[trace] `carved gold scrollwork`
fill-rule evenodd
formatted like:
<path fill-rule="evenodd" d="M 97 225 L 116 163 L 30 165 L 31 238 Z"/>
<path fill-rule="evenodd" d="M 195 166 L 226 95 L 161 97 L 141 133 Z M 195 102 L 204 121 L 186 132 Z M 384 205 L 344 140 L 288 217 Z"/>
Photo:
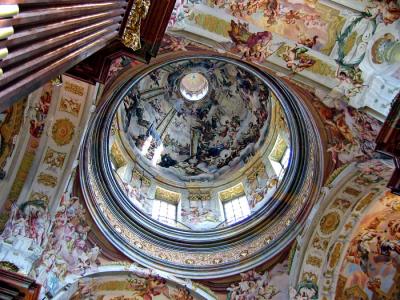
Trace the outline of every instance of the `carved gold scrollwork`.
<path fill-rule="evenodd" d="M 220 199 L 222 202 L 231 200 L 239 197 L 245 195 L 244 188 L 243 184 L 241 183 L 238 184 L 230 188 L 220 192 L 219 195 Z"/>
<path fill-rule="evenodd" d="M 162 200 L 176 204 L 179 202 L 181 194 L 158 187 L 156 188 L 155 197 L 157 199 Z"/>
<path fill-rule="evenodd" d="M 188 199 L 191 201 L 206 201 L 211 199 L 211 193 L 208 191 L 199 191 L 189 190 L 189 194 Z"/>
<path fill-rule="evenodd" d="M 148 12 L 150 5 L 150 0 L 136 0 L 131 9 L 124 29 L 122 37 L 122 41 L 125 46 L 130 48 L 134 50 L 141 48 L 140 37 L 140 30 L 141 20 L 145 18 Z"/>

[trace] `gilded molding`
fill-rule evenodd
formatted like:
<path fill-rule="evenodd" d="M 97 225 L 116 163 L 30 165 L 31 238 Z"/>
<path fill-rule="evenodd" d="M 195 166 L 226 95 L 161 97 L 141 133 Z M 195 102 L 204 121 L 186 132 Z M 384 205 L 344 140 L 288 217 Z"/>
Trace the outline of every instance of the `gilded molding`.
<path fill-rule="evenodd" d="M 157 199 L 162 200 L 176 204 L 180 201 L 180 193 L 173 192 L 159 187 L 156 188 L 155 197 Z"/>
<path fill-rule="evenodd" d="M 125 166 L 127 163 L 127 162 L 122 153 L 117 143 L 113 143 L 111 147 L 111 155 L 114 159 L 116 163 L 118 168 Z"/>
<path fill-rule="evenodd" d="M 136 0 L 131 9 L 123 32 L 122 39 L 123 44 L 127 47 L 133 50 L 137 50 L 141 48 L 140 35 L 140 30 L 141 20 L 145 18 L 148 12 L 150 5 L 150 0 Z"/>
<path fill-rule="evenodd" d="M 132 172 L 132 176 L 133 176 L 139 179 L 142 183 L 143 184 L 147 186 L 150 186 L 151 184 L 151 180 L 138 171 L 139 170 L 134 169 Z"/>
<path fill-rule="evenodd" d="M 226 190 L 220 192 L 219 195 L 221 201 L 225 202 L 239 197 L 245 195 L 244 187 L 242 183 L 240 183 Z"/>
<path fill-rule="evenodd" d="M 211 199 L 211 194 L 209 191 L 205 191 L 189 190 L 189 194 L 188 199 L 191 201 L 206 201 Z"/>
<path fill-rule="evenodd" d="M 275 144 L 271 153 L 269 157 L 270 157 L 271 160 L 279 162 L 282 158 L 285 152 L 285 151 L 288 147 L 288 146 L 285 140 L 281 137 L 279 137 L 279 138 Z"/>
<path fill-rule="evenodd" d="M 265 174 L 265 167 L 264 163 L 260 160 L 258 163 L 253 166 L 254 167 L 250 169 L 250 172 L 247 178 L 249 182 L 252 182 L 258 178 L 256 177 L 262 174 Z"/>

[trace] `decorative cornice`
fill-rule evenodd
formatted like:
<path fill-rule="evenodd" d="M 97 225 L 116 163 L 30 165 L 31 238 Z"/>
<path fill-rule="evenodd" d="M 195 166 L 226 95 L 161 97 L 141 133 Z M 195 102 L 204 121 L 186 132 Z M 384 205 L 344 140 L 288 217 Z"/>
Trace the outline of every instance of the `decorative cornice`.
<path fill-rule="evenodd" d="M 179 203 L 181 194 L 174 192 L 158 187 L 156 188 L 155 197 L 156 199 L 163 200 L 175 204 Z"/>
<path fill-rule="evenodd" d="M 206 201 L 211 199 L 211 193 L 208 191 L 193 190 L 189 190 L 189 194 L 188 199 L 191 201 Z"/>
<path fill-rule="evenodd" d="M 242 183 L 240 183 L 226 190 L 220 192 L 219 195 L 221 201 L 224 202 L 229 201 L 231 200 L 239 197 L 245 195 L 244 187 Z"/>

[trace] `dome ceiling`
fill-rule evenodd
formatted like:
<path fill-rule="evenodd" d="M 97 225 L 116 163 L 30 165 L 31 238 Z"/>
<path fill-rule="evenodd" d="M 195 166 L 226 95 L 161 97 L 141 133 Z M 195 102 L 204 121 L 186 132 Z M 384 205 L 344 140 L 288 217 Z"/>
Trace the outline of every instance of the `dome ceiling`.
<path fill-rule="evenodd" d="M 223 174 L 228 176 L 245 165 L 246 160 L 260 149 L 268 131 L 270 111 L 270 91 L 259 79 L 244 69 L 221 60 L 211 58 L 184 60 L 167 64 L 151 72 L 129 90 L 120 109 L 123 130 L 136 157 L 144 165 L 152 168 L 154 172 L 173 181 L 203 181 L 216 180 Z"/>
<path fill-rule="evenodd" d="M 318 134 L 302 102 L 280 80 L 249 65 L 230 58 L 212 55 L 195 55 L 163 59 L 141 70 L 128 70 L 116 81 L 117 88 L 108 92 L 88 131 L 85 149 L 80 158 L 82 187 L 88 207 L 96 223 L 112 244 L 138 263 L 192 278 L 224 277 L 249 269 L 274 256 L 292 242 L 304 223 L 319 192 L 322 180 L 319 162 L 323 161 Z M 209 210 L 216 216 L 216 223 L 204 230 L 182 228 L 173 224 L 189 222 Z M 131 160 L 117 154 L 126 151 Z M 164 164 L 166 155 L 170 155 L 169 164 Z M 123 185 L 129 186 L 132 193 L 127 193 Z M 179 181 L 185 184 L 172 184 Z"/>

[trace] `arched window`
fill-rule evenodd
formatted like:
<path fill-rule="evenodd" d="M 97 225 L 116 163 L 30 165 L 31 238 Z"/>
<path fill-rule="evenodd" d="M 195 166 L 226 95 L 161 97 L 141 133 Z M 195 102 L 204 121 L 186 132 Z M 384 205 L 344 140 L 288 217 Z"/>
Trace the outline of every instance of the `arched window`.
<path fill-rule="evenodd" d="M 223 191 L 219 192 L 219 197 L 223 205 L 224 214 L 225 218 L 225 222 L 228 224 L 233 224 L 241 220 L 250 215 L 250 208 L 244 191 L 244 187 L 241 182 L 233 187 Z"/>
<path fill-rule="evenodd" d="M 273 148 L 269 156 L 268 157 L 271 164 L 274 170 L 276 175 L 281 179 L 282 178 L 289 163 L 290 153 L 290 148 L 285 141 L 279 134 Z"/>
<path fill-rule="evenodd" d="M 152 218 L 161 222 L 165 224 L 169 224 L 175 227 L 177 220 L 177 210 L 178 204 L 180 200 L 180 194 L 175 192 L 171 191 L 158 187 L 157 186 L 155 194 L 155 199 L 153 200 L 152 211 Z"/>

